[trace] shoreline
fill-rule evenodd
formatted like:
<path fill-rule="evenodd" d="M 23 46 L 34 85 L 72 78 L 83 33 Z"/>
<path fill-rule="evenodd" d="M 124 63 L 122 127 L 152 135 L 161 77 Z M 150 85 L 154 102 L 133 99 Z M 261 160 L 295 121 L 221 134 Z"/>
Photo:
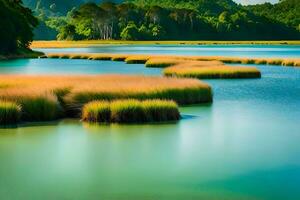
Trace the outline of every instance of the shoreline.
<path fill-rule="evenodd" d="M 19 53 L 15 54 L 5 55 L 1 55 L 0 53 L 0 61 L 10 60 L 14 59 L 31 58 L 37 58 L 41 56 L 46 55 L 42 52 L 31 50 L 21 50 Z"/>
<path fill-rule="evenodd" d="M 30 47 L 31 48 L 76 48 L 93 47 L 105 45 L 300 45 L 300 40 L 292 41 L 236 41 L 133 41 L 111 40 L 93 40 L 71 41 L 57 41 L 51 40 L 53 41 L 33 41 Z"/>

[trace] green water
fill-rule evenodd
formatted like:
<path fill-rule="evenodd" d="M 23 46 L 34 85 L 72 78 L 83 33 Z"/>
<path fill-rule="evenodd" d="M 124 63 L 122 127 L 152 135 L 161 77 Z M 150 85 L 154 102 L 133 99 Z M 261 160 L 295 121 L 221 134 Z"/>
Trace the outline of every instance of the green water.
<path fill-rule="evenodd" d="M 181 107 L 183 118 L 180 122 L 172 124 L 91 126 L 75 120 L 65 120 L 51 123 L 12 129 L 0 129 L 0 199 L 44 199 L 48 200 L 57 199 L 168 199 L 262 199 L 279 200 L 300 199 L 300 144 L 300 70 L 292 68 L 261 66 L 262 79 L 248 80 L 221 80 L 207 81 L 214 87 L 214 101 L 213 105 Z M 155 75 L 161 72 L 150 71 Z"/>

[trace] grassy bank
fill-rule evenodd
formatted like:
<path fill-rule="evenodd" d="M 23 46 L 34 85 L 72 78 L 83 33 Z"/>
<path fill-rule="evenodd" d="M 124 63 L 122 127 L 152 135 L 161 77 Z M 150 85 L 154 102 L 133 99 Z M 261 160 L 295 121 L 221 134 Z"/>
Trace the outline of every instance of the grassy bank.
<path fill-rule="evenodd" d="M 115 54 L 88 53 L 83 53 L 79 54 L 73 53 L 50 53 L 46 55 L 49 58 L 53 58 L 76 59 L 88 59 L 101 60 L 124 61 L 130 64 L 143 64 L 145 63 L 147 67 L 166 67 L 181 62 L 182 60 L 187 61 L 218 61 L 223 63 L 246 64 L 255 64 L 272 65 L 291 66 L 300 67 L 300 59 L 294 58 L 283 59 L 273 58 L 247 58 L 233 57 L 211 56 L 185 56 L 163 55 L 141 55 L 137 54 L 133 55 Z"/>
<path fill-rule="evenodd" d="M 126 100 L 119 100 L 110 102 L 104 101 L 97 101 L 91 102 L 87 104 L 83 107 L 82 115 L 82 119 L 89 122 L 112 123 L 138 123 L 155 122 L 176 121 L 180 119 L 180 115 L 179 111 L 178 106 L 175 102 L 171 101 L 159 100 L 151 100 L 141 101 L 130 99 Z"/>
<path fill-rule="evenodd" d="M 192 79 L 184 79 L 155 77 L 116 75 L 98 75 L 94 76 L 90 75 L 78 76 L 36 76 L 14 75 L 0 75 L 0 102 L 11 102 L 21 106 L 22 110 L 21 121 L 46 121 L 61 118 L 65 116 L 74 117 L 79 117 L 81 112 L 82 106 L 92 101 L 112 101 L 122 99 L 151 100 L 152 99 L 167 100 L 171 100 L 181 104 L 207 103 L 212 102 L 212 92 L 211 88 L 208 84 Z"/>
<path fill-rule="evenodd" d="M 264 45 L 300 45 L 300 41 L 132 41 L 112 40 L 89 40 L 85 41 L 33 41 L 31 45 L 31 48 L 72 48 L 89 47 L 105 45 L 161 45 L 217 45 L 215 44 L 224 45 L 241 45 L 245 44 Z"/>

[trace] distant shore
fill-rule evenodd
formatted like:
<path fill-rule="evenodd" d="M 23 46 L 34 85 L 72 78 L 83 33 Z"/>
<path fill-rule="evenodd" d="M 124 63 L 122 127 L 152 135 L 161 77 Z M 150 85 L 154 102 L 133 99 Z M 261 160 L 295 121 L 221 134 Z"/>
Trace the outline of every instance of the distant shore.
<path fill-rule="evenodd" d="M 258 45 L 300 45 L 300 40 L 294 41 L 133 41 L 111 40 L 84 40 L 82 41 L 33 41 L 30 47 L 33 48 L 76 48 L 89 47 L 105 45 L 245 45 L 249 44 Z"/>

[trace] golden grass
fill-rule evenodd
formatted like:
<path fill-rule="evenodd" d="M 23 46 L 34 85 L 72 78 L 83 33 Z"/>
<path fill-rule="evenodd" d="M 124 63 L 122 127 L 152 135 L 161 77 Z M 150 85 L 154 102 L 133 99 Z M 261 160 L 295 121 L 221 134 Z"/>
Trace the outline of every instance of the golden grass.
<path fill-rule="evenodd" d="M 175 58 L 167 57 L 156 58 L 158 57 L 154 58 L 149 58 L 145 64 L 146 67 L 153 68 L 163 68 L 167 67 L 187 61 L 184 59 L 182 59 L 174 57 Z"/>
<path fill-rule="evenodd" d="M 89 102 L 97 100 L 136 99 L 140 100 L 155 99 L 160 99 L 173 100 L 180 104 L 207 103 L 212 101 L 212 93 L 211 88 L 208 84 L 192 79 L 184 79 L 157 77 L 136 76 L 122 75 L 102 75 L 62 76 L 50 76 L 0 75 L 0 85 L 5 86 L 0 89 L 0 100 L 16 102 L 21 105 L 24 113 L 21 118 L 25 121 L 42 121 L 55 119 L 63 115 L 63 110 L 66 115 L 71 113 L 72 117 L 79 115 L 83 105 Z"/>
<path fill-rule="evenodd" d="M 129 64 L 144 64 L 153 56 L 145 55 L 131 55 L 133 56 L 128 56 L 125 60 L 126 63 Z"/>
<path fill-rule="evenodd" d="M 87 104 L 83 107 L 82 116 L 82 120 L 90 122 L 100 122 L 122 123 L 136 123 L 155 122 L 176 121 L 180 119 L 180 115 L 178 105 L 174 101 L 158 100 L 152 100 L 140 101 L 132 99 L 128 99 L 126 100 L 118 100 L 110 102 L 106 101 L 94 101 Z"/>
<path fill-rule="evenodd" d="M 193 62 L 181 63 L 177 65 L 166 68 L 163 72 L 165 76 L 172 77 L 198 78 L 199 79 L 226 78 L 224 79 L 233 78 L 260 78 L 261 74 L 259 70 L 253 67 L 246 67 L 228 66 L 217 64 L 208 64 L 211 62 L 199 62 L 199 65 L 197 61 Z M 208 63 L 207 65 L 204 63 Z"/>
<path fill-rule="evenodd" d="M 234 45 L 243 44 L 258 44 L 281 45 L 300 45 L 300 41 L 137 41 L 105 40 L 84 40 L 80 41 L 33 41 L 30 47 L 33 48 L 76 48 L 100 46 L 111 45 L 120 45 L 141 44 L 154 45 L 158 44 L 169 45 L 167 44 L 188 45 L 211 45 L 222 44 L 229 45 L 236 44 Z"/>
<path fill-rule="evenodd" d="M 120 61 L 124 61 L 129 64 L 146 64 L 147 67 L 164 67 L 169 66 L 173 64 L 177 64 L 180 60 L 191 61 L 217 61 L 225 63 L 246 64 L 255 64 L 274 65 L 291 66 L 300 67 L 300 59 L 296 58 L 278 59 L 280 58 L 249 58 L 233 57 L 211 56 L 185 56 L 163 55 L 165 56 L 159 55 L 143 55 L 135 54 L 131 55 L 117 54 L 88 53 L 77 54 L 73 53 L 50 53 L 46 55 L 49 58 L 53 58 L 88 59 L 92 59 Z"/>

